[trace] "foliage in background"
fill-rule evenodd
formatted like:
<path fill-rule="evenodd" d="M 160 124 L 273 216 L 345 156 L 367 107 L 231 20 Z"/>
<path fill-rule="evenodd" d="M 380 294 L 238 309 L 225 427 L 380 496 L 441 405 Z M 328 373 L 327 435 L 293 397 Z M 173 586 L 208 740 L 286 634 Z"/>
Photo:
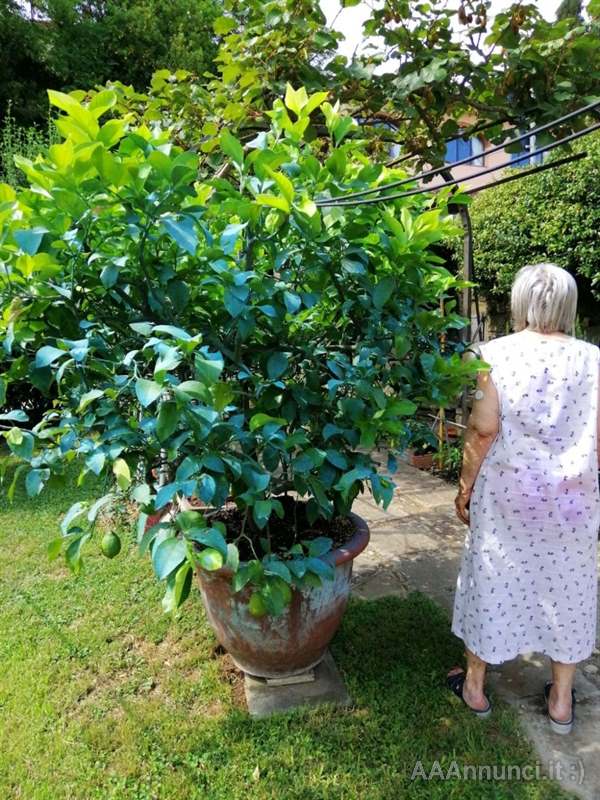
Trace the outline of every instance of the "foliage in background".
<path fill-rule="evenodd" d="M 471 121 L 464 134 L 485 128 L 488 139 L 503 141 L 506 123 L 517 127 L 550 120 L 597 97 L 600 74 L 600 0 L 588 0 L 585 22 L 568 16 L 551 23 L 544 20 L 533 4 L 515 3 L 492 19 L 490 15 L 491 0 L 464 3 L 450 10 L 443 2 L 421 3 L 414 0 L 387 0 L 372 10 L 364 25 L 364 35 L 379 37 L 369 50 L 349 61 L 336 52 L 341 35 L 328 26 L 317 0 L 235 0 L 198 4 L 189 0 L 166 4 L 153 0 L 131 0 L 127 3 L 74 4 L 73 0 L 51 0 L 37 4 L 33 22 L 24 19 L 13 0 L 1 0 L 13 55 L 0 67 L 7 98 L 13 97 L 20 114 L 42 86 L 82 87 L 109 79 L 144 90 L 156 66 L 180 75 L 156 82 L 149 95 L 153 113 L 161 107 L 169 125 L 177 121 L 188 146 L 199 147 L 223 125 L 234 125 L 242 141 L 268 126 L 268 111 L 287 83 L 305 85 L 309 92 L 328 91 L 341 102 L 343 110 L 360 121 L 366 151 L 385 159 L 388 139 L 400 143 L 404 156 L 413 157 L 413 165 L 442 162 L 447 138 L 458 135 L 466 114 Z M 25 52 L 34 64 L 46 58 L 39 73 L 23 64 L 13 76 L 12 69 Z M 43 36 L 43 45 L 20 47 L 18 38 L 34 36 Z M 144 98 L 129 103 L 143 112 Z M 85 42 L 85 47 L 72 48 L 72 41 Z M 568 127 L 583 127 L 584 120 L 577 120 Z M 38 22 L 44 13 L 52 22 Z M 343 5 L 356 5 L 356 0 L 344 0 Z M 7 101 L 0 94 L 0 108 Z"/>
<path fill-rule="evenodd" d="M 494 313 L 502 316 L 507 314 L 511 284 L 517 270 L 526 264 L 547 260 L 567 269 L 577 277 L 582 287 L 587 288 L 591 284 L 596 298 L 600 298 L 600 242 L 598 234 L 600 227 L 600 135 L 594 134 L 573 145 L 574 152 L 587 152 L 588 156 L 581 160 L 480 193 L 470 207 L 473 227 L 475 268 L 476 278 Z M 597 308 L 588 290 L 580 293 L 580 315 L 585 316 Z"/>
<path fill-rule="evenodd" d="M 227 15 L 216 21 L 217 31 L 224 36 L 217 61 L 227 92 L 228 109 L 240 128 L 255 124 L 270 104 L 269 92 L 281 93 L 285 82 L 299 73 L 310 91 L 330 89 L 353 116 L 370 128 L 371 135 L 382 134 L 382 124 L 391 128 L 385 135 L 401 143 L 403 154 L 417 157 L 416 164 L 442 163 L 447 138 L 457 135 L 466 115 L 474 120 L 464 133 L 485 127 L 488 139 L 501 142 L 506 134 L 503 123 L 518 125 L 547 121 L 598 96 L 598 80 L 600 76 L 600 8 L 597 0 L 587 3 L 590 21 L 575 25 L 572 18 L 546 23 L 533 4 L 516 3 L 490 19 L 490 2 L 467 2 L 452 10 L 444 3 L 425 3 L 387 0 L 372 10 L 364 25 L 364 36 L 378 36 L 380 43 L 348 63 L 333 51 L 337 34 L 328 27 L 316 3 L 226 0 Z M 573 126 L 583 126 L 580 119 Z"/>
<path fill-rule="evenodd" d="M 12 113 L 12 106 L 9 105 L 7 113 L 0 125 L 0 183 L 6 183 L 14 187 L 25 184 L 25 175 L 16 165 L 14 156 L 19 156 L 33 160 L 40 154 L 45 153 L 50 143 L 57 141 L 54 128 L 49 119 L 46 129 L 35 126 L 25 127 L 18 125 Z"/>
<path fill-rule="evenodd" d="M 574 24 L 581 24 L 583 18 L 582 16 L 583 0 L 562 0 L 556 11 L 556 19 L 561 20 L 567 18 L 572 20 Z"/>
<path fill-rule="evenodd" d="M 434 459 L 434 469 L 436 474 L 453 484 L 458 483 L 462 465 L 464 441 L 460 439 L 454 442 L 444 442 L 438 452 L 438 454 Z"/>
<path fill-rule="evenodd" d="M 77 571 L 99 511 L 113 503 L 119 491 L 129 491 L 142 510 L 139 532 L 141 550 L 151 550 L 157 577 L 167 580 L 166 608 L 176 606 L 188 594 L 193 564 L 216 570 L 226 561 L 233 569 L 238 590 L 250 581 L 261 595 L 253 607 L 277 612 L 289 598 L 288 583 L 300 586 L 333 573 L 323 556 L 331 540 L 280 553 L 270 539 L 269 520 L 286 512 L 279 498 L 291 490 L 307 498 L 309 522 L 346 514 L 358 493 L 368 484 L 378 502 L 390 502 L 393 486 L 369 455 L 379 445 L 404 448 L 410 435 L 404 421 L 420 407 L 449 404 L 478 365 L 461 361 L 459 352 L 440 352 L 440 333 L 463 324 L 447 296 L 461 286 L 430 248 L 454 228 L 441 197 L 435 210 L 425 195 L 357 209 L 318 208 L 313 201 L 384 184 L 404 173 L 368 163 L 360 140 L 347 138 L 354 124 L 320 95 L 288 87 L 285 102 L 275 101 L 270 127 L 245 148 L 225 129 L 217 141 L 230 171 L 208 181 L 197 182 L 198 155 L 175 146 L 160 127 L 130 127 L 128 118 L 106 118 L 118 99 L 108 89 L 84 104 L 68 94 L 50 93 L 52 102 L 65 112 L 56 123 L 64 139 L 34 163 L 19 159 L 31 188 L 0 187 L 1 324 L 5 369 L 0 386 L 23 378 L 42 392 L 55 391 L 55 407 L 32 433 L 16 425 L 5 434 L 10 449 L 24 461 L 17 472 L 33 497 L 77 456 L 84 461 L 80 478 L 105 476 L 107 492 L 92 505 L 75 504 L 62 523 L 63 536 L 51 545 L 54 556 L 65 546 L 68 563 Z M 201 514 L 184 512 L 171 524 L 158 524 L 144 534 L 145 515 L 192 497 L 218 509 L 231 497 L 245 514 L 242 532 L 233 542 L 224 527 Z M 238 569 L 238 540 L 251 534 L 261 550 L 249 566 Z M 170 479 L 161 487 L 142 478 L 161 458 L 166 453 Z M 327 135 L 307 142 L 304 136 L 313 118 L 326 129 Z M 3 415 L 8 426 L 26 420 L 22 410 Z M 440 298 L 446 298 L 446 316 L 439 314 Z"/>
<path fill-rule="evenodd" d="M 27 125 L 43 122 L 48 113 L 46 88 L 70 89 L 104 83 L 113 78 L 141 89 L 146 87 L 154 70 L 164 67 L 189 69 L 200 75 L 211 66 L 217 49 L 212 24 L 220 12 L 220 4 L 215 0 L 171 0 L 167 3 L 156 0 L 102 0 L 92 3 L 81 3 L 74 0 L 40 0 L 30 3 L 21 3 L 14 0 L 0 0 L 0 117 L 4 114 L 8 103 L 12 102 L 18 122 Z"/>

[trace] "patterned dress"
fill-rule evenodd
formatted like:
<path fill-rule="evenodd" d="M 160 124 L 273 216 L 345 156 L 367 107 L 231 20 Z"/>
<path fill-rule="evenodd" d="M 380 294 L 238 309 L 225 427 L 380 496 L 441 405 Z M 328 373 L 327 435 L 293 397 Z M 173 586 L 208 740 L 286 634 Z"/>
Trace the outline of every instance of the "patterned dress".
<path fill-rule="evenodd" d="M 500 429 L 481 466 L 470 500 L 470 523 L 457 584 L 452 629 L 477 656 L 494 665 L 528 652 L 542 652 L 558 662 L 573 663 L 589 657 L 596 643 L 597 551 L 600 517 L 597 454 L 597 406 L 600 354 L 598 347 L 571 337 L 548 337 L 525 330 L 480 345 L 482 357 L 491 367 L 490 375 L 498 393 L 500 408 Z"/>

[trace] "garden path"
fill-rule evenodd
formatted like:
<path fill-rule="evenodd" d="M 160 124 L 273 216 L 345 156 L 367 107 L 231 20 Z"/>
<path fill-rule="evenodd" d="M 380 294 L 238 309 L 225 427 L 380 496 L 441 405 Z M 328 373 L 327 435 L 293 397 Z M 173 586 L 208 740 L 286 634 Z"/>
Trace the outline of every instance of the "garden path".
<path fill-rule="evenodd" d="M 456 491 L 454 487 L 437 477 L 401 462 L 394 477 L 397 487 L 390 507 L 384 512 L 368 494 L 356 500 L 353 509 L 369 522 L 372 540 L 366 551 L 354 562 L 353 594 L 364 599 L 373 599 L 390 594 L 402 596 L 415 589 L 429 595 L 451 613 L 455 586 L 465 532 L 465 528 L 455 516 L 453 502 Z M 489 667 L 489 686 L 503 699 L 518 709 L 524 728 L 536 747 L 542 769 L 553 772 L 565 788 L 588 800 L 600 800 L 600 650 L 596 649 L 592 657 L 581 665 L 576 680 L 578 699 L 576 724 L 572 735 L 561 737 L 551 732 L 544 716 L 541 698 L 543 686 L 549 675 L 548 658 L 537 654 L 520 657 L 501 666 Z"/>

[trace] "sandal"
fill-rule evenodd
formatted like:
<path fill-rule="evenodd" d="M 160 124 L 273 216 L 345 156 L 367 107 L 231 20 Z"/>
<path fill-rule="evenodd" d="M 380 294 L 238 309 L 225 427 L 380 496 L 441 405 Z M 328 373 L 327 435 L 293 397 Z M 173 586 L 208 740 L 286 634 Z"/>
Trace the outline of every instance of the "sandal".
<path fill-rule="evenodd" d="M 575 717 L 576 691 L 572 688 L 572 711 L 570 720 L 564 721 L 557 720 L 552 717 L 549 711 L 549 696 L 553 681 L 547 681 L 544 687 L 544 697 L 546 708 L 551 729 L 556 733 L 562 735 L 569 734 L 572 729 Z"/>
<path fill-rule="evenodd" d="M 467 707 L 467 708 L 479 718 L 483 719 L 489 717 L 492 711 L 492 706 L 487 693 L 485 696 L 488 702 L 488 708 L 480 710 L 471 707 L 465 700 L 463 696 L 463 689 L 466 676 L 465 672 L 461 671 L 448 676 L 447 677 L 447 686 Z"/>

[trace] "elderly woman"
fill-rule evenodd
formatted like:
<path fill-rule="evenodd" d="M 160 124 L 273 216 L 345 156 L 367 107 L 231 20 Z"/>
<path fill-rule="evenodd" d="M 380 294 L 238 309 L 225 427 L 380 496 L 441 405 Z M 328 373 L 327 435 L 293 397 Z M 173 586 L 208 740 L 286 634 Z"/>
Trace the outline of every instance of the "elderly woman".
<path fill-rule="evenodd" d="M 541 652 L 551 658 L 552 680 L 546 683 L 544 694 L 550 726 L 558 733 L 569 733 L 573 725 L 575 696 L 573 682 L 577 663 L 590 656 L 596 642 L 597 542 L 600 514 L 598 479 L 599 385 L 600 349 L 573 336 L 578 291 L 572 275 L 551 263 L 522 267 L 514 280 L 511 301 L 515 333 L 481 344 L 481 353 L 490 370 L 480 372 L 467 432 L 459 492 L 455 502 L 458 517 L 469 526 L 455 597 L 452 629 L 466 644 L 467 672 L 457 667 L 448 674 L 448 685 L 478 716 L 489 716 L 492 707 L 484 690 L 486 663 L 498 664 L 525 652 Z"/>

